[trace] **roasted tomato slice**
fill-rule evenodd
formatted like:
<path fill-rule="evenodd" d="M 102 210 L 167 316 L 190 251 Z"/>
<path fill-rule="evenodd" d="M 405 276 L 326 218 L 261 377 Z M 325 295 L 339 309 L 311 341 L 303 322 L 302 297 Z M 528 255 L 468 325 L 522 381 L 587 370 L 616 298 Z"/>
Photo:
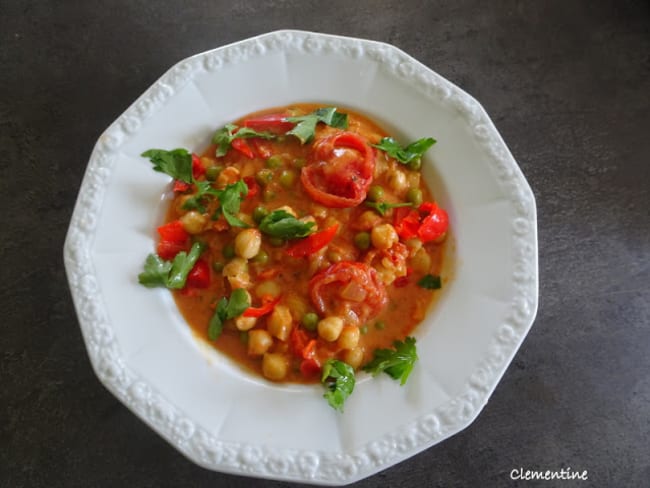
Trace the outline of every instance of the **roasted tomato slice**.
<path fill-rule="evenodd" d="M 304 187 L 311 198 L 317 202 L 328 207 L 337 208 L 345 208 L 359 205 L 366 197 L 367 191 L 372 181 L 375 165 L 375 152 L 365 139 L 355 133 L 347 132 L 341 132 L 334 135 L 323 138 L 315 142 L 309 157 L 308 165 L 303 168 L 301 174 L 301 180 Z"/>
<path fill-rule="evenodd" d="M 385 287 L 374 268 L 365 264 L 357 262 L 341 262 L 332 265 L 313 277 L 309 284 L 311 299 L 316 309 L 323 315 L 335 314 L 361 324 L 379 314 L 387 303 L 387 295 Z"/>

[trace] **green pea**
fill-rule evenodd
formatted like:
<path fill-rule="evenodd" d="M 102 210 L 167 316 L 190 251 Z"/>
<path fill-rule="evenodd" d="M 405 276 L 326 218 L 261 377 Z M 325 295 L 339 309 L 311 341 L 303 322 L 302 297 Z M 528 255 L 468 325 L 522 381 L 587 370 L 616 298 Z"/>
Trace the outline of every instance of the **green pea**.
<path fill-rule="evenodd" d="M 382 321 L 377 321 L 375 324 L 375 328 L 378 330 L 382 330 L 385 329 L 385 323 Z"/>
<path fill-rule="evenodd" d="M 269 243 L 274 247 L 280 247 L 284 245 L 285 244 L 285 240 L 279 237 L 270 237 L 269 239 Z"/>
<path fill-rule="evenodd" d="M 423 199 L 422 191 L 420 189 L 416 188 L 410 188 L 407 193 L 406 197 L 408 201 L 412 203 L 414 206 L 418 206 L 422 203 Z"/>
<path fill-rule="evenodd" d="M 258 254 L 252 258 L 252 262 L 259 264 L 263 264 L 261 265 L 268 263 L 269 259 L 269 256 L 267 252 L 263 250 L 260 250 Z"/>
<path fill-rule="evenodd" d="M 371 186 L 368 192 L 367 197 L 369 200 L 377 202 L 381 200 L 383 198 L 384 194 L 384 190 L 381 186 L 377 185 L 372 185 L 374 186 Z"/>
<path fill-rule="evenodd" d="M 215 261 L 212 265 L 214 271 L 218 273 L 219 273 L 223 270 L 224 266 L 224 263 L 219 261 Z"/>
<path fill-rule="evenodd" d="M 264 168 L 259 171 L 255 176 L 256 182 L 262 186 L 266 186 L 273 178 L 273 174 L 272 170 Z"/>
<path fill-rule="evenodd" d="M 317 314 L 313 312 L 309 312 L 304 315 L 301 320 L 302 324 L 307 330 L 312 331 L 316 330 L 318 322 L 319 322 L 319 318 Z"/>
<path fill-rule="evenodd" d="M 268 189 L 265 189 L 262 197 L 263 201 L 268 203 L 269 202 L 275 199 L 276 195 L 277 194 L 273 191 Z"/>
<path fill-rule="evenodd" d="M 368 329 L 367 325 L 364 325 L 359 329 L 361 334 L 364 335 L 368 333 Z"/>
<path fill-rule="evenodd" d="M 252 216 L 253 220 L 258 224 L 269 214 L 269 211 L 264 207 L 259 206 L 254 209 Z"/>
<path fill-rule="evenodd" d="M 215 181 L 218 177 L 223 168 L 222 166 L 212 166 L 206 169 L 206 179 L 210 181 Z"/>
<path fill-rule="evenodd" d="M 225 245 L 222 250 L 222 253 L 225 259 L 231 259 L 235 257 L 235 251 L 234 246 L 231 242 L 230 244 Z"/>
<path fill-rule="evenodd" d="M 273 169 L 282 167 L 284 164 L 284 160 L 282 156 L 278 155 L 272 155 L 267 159 L 266 163 L 267 167 Z"/>
<path fill-rule="evenodd" d="M 295 182 L 296 178 L 296 174 L 294 171 L 290 170 L 283 170 L 280 175 L 279 181 L 281 185 L 285 188 L 289 188 L 293 186 Z"/>
<path fill-rule="evenodd" d="M 370 245 L 370 234 L 367 232 L 358 232 L 354 237 L 354 243 L 357 248 L 361 250 L 365 250 L 369 249 Z"/>
<path fill-rule="evenodd" d="M 421 169 L 421 158 L 418 158 L 411 160 L 407 165 L 408 168 L 414 171 L 417 171 Z"/>

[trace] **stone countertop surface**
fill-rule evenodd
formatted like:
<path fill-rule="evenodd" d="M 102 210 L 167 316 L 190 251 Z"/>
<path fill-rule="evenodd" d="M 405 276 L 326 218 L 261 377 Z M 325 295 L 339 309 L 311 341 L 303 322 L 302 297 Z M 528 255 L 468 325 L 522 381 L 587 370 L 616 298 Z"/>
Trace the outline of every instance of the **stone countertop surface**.
<path fill-rule="evenodd" d="M 361 487 L 561 486 L 561 482 L 511 481 L 513 469 L 588 471 L 588 481 L 563 482 L 583 486 L 647 486 L 650 472 L 650 12 L 648 1 L 396 1 L 246 1 L 70 2 L 0 1 L 0 209 L 1 326 L 0 331 L 0 487 L 175 487 L 224 487 L 287 486 L 291 484 L 221 474 L 202 469 L 184 458 L 112 396 L 95 377 L 88 359 L 63 270 L 62 246 L 77 193 L 91 150 L 100 133 L 170 66 L 189 55 L 272 30 L 294 28 L 386 41 L 399 47 L 479 99 L 492 118 L 536 194 L 538 210 L 540 292 L 539 311 L 533 327 L 482 413 L 466 430 L 404 462 L 354 485 Z"/>

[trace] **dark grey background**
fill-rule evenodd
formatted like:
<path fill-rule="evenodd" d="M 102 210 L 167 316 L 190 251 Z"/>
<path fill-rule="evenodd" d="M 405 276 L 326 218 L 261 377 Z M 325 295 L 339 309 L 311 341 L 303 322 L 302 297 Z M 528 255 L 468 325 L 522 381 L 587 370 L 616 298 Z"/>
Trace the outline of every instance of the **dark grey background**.
<path fill-rule="evenodd" d="M 476 97 L 492 117 L 535 192 L 539 213 L 540 309 L 534 326 L 482 414 L 467 430 L 401 464 L 358 484 L 362 487 L 508 486 L 512 468 L 588 470 L 589 482 L 565 482 L 562 486 L 648 486 L 650 475 L 650 271 L 650 191 L 650 10 L 647 1 L 385 1 L 152 2 L 45 2 L 0 0 L 0 375 L 0 484 L 7 487 L 112 486 L 170 487 L 175 486 L 287 486 L 205 471 L 186 460 L 110 395 L 93 375 L 78 327 L 62 266 L 62 245 L 84 169 L 96 138 L 135 98 L 173 64 L 186 56 L 260 33 L 289 27 L 382 40 L 397 45 Z"/>

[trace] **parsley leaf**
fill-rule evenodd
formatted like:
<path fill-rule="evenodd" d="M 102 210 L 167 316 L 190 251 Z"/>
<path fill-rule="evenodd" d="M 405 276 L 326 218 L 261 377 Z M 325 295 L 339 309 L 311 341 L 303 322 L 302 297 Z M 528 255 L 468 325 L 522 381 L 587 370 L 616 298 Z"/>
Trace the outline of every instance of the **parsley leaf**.
<path fill-rule="evenodd" d="M 413 204 L 408 202 L 401 203 L 397 203 L 377 202 L 373 202 L 365 201 L 365 205 L 374 209 L 381 215 L 384 216 L 389 209 L 401 207 L 409 207 Z"/>
<path fill-rule="evenodd" d="M 404 147 L 403 147 L 393 138 L 389 137 L 385 137 L 380 140 L 378 144 L 374 144 L 373 146 L 386 152 L 391 157 L 404 164 L 414 164 L 419 162 L 423 154 L 432 146 L 436 143 L 436 140 L 430 137 L 420 139 Z"/>
<path fill-rule="evenodd" d="M 235 183 L 228 185 L 224 190 L 214 190 L 220 203 L 220 207 L 212 218 L 214 219 L 218 218 L 219 213 L 223 213 L 226 220 L 231 226 L 246 228 L 250 226 L 235 216 L 239 211 L 241 202 L 248 194 L 248 187 L 241 179 Z"/>
<path fill-rule="evenodd" d="M 354 390 L 355 382 L 355 377 L 354 370 L 348 363 L 333 359 L 329 359 L 323 366 L 321 382 L 327 390 L 323 397 L 327 399 L 330 406 L 336 410 L 343 411 L 343 406 L 345 401 Z"/>
<path fill-rule="evenodd" d="M 151 288 L 159 286 L 167 286 L 167 279 L 173 263 L 164 260 L 154 253 L 147 256 L 144 267 L 144 271 L 138 275 L 138 279 L 139 283 L 147 287 Z"/>
<path fill-rule="evenodd" d="M 165 173 L 175 179 L 188 183 L 192 183 L 192 155 L 185 149 L 180 148 L 169 151 L 160 149 L 150 149 L 142 153 L 141 156 L 149 158 L 153 165 L 153 170 Z"/>
<path fill-rule="evenodd" d="M 440 276 L 436 276 L 429 274 L 427 274 L 420 279 L 417 283 L 420 287 L 431 290 L 437 289 L 441 289 L 441 280 Z"/>
<path fill-rule="evenodd" d="M 188 210 L 193 210 L 195 209 L 202 213 L 206 212 L 205 204 L 207 196 L 217 196 L 219 191 L 211 187 L 211 181 L 196 181 L 195 184 L 197 188 L 196 193 L 187 199 L 181 208 Z"/>
<path fill-rule="evenodd" d="M 312 139 L 315 133 L 316 125 L 320 122 L 336 128 L 345 129 L 348 127 L 348 115 L 339 111 L 334 107 L 329 107 L 325 108 L 320 108 L 309 114 L 303 116 L 289 117 L 285 120 L 297 124 L 293 129 L 287 132 L 288 135 L 294 135 L 304 144 Z"/>
<path fill-rule="evenodd" d="M 315 223 L 311 222 L 304 222 L 299 220 L 284 210 L 275 210 L 263 218 L 259 225 L 259 229 L 264 233 L 273 237 L 277 237 L 285 239 L 292 239 L 305 237 L 310 234 L 314 229 Z"/>
<path fill-rule="evenodd" d="M 138 279 L 139 283 L 147 287 L 163 286 L 172 289 L 180 289 L 184 287 L 188 276 L 191 270 L 199 258 L 204 248 L 203 243 L 197 242 L 193 244 L 189 253 L 182 251 L 177 254 L 173 261 L 166 261 L 154 254 L 150 254 L 146 259 L 143 272 L 138 275 Z"/>
<path fill-rule="evenodd" d="M 383 371 L 394 379 L 399 379 L 401 386 L 405 384 L 418 358 L 415 345 L 416 341 L 414 337 L 407 337 L 404 342 L 396 340 L 393 344 L 395 349 L 375 349 L 373 360 L 364 366 L 362 369 L 376 375 Z"/>
<path fill-rule="evenodd" d="M 223 296 L 218 303 L 213 317 L 210 319 L 208 329 L 208 339 L 214 341 L 220 336 L 223 330 L 223 323 L 227 320 L 240 316 L 250 305 L 249 297 L 244 289 L 234 289 L 229 300 Z"/>
<path fill-rule="evenodd" d="M 258 137 L 265 139 L 272 139 L 276 137 L 276 135 L 270 132 L 259 132 L 247 127 L 239 127 L 234 124 L 226 124 L 223 128 L 219 129 L 213 136 L 212 142 L 217 145 L 216 154 L 217 157 L 225 156 L 230 148 L 233 140 L 237 139 L 252 138 Z"/>

